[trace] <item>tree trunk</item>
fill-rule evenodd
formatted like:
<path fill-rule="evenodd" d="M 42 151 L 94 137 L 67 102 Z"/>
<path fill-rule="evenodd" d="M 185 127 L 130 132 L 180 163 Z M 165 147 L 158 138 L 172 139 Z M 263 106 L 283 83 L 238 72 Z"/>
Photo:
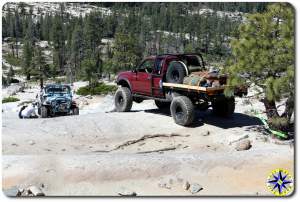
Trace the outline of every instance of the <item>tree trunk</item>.
<path fill-rule="evenodd" d="M 282 113 L 282 117 L 286 117 L 288 120 L 290 122 L 292 114 L 293 114 L 294 110 L 294 97 L 292 94 L 287 100 L 285 104 L 285 110 L 283 114 Z"/>
<path fill-rule="evenodd" d="M 15 45 L 11 44 L 12 55 L 15 56 L 14 46 Z"/>
<path fill-rule="evenodd" d="M 280 117 L 279 116 L 276 106 L 275 101 L 270 101 L 266 98 L 264 98 L 263 101 L 266 111 L 266 112 L 268 119 L 276 117 Z"/>
<path fill-rule="evenodd" d="M 16 39 L 16 44 L 15 42 L 16 50 L 16 57 L 19 58 L 18 44 L 18 39 Z"/>
<path fill-rule="evenodd" d="M 27 73 L 26 77 L 26 81 L 27 79 L 29 81 L 31 77 L 30 73 Z"/>
<path fill-rule="evenodd" d="M 42 75 L 40 78 L 40 88 L 42 89 L 44 84 Z"/>

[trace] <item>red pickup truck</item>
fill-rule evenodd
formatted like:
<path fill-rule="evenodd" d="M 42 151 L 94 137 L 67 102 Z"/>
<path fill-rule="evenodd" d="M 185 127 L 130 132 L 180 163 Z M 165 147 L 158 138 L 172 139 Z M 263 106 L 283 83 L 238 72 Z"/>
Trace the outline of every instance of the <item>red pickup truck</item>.
<path fill-rule="evenodd" d="M 226 76 L 220 75 L 216 72 L 209 72 L 206 68 L 201 54 L 165 54 L 161 55 L 147 57 L 140 65 L 131 71 L 127 71 L 119 73 L 115 82 L 120 86 L 116 92 L 115 97 L 115 107 L 118 112 L 126 112 L 131 110 L 133 101 L 139 103 L 147 99 L 153 99 L 159 109 L 170 108 L 171 114 L 175 122 L 180 125 L 186 126 L 191 124 L 194 119 L 194 110 L 197 109 L 205 110 L 212 106 L 213 112 L 219 115 L 228 117 L 233 114 L 235 106 L 234 97 L 228 98 L 224 96 L 224 90 L 226 82 Z M 198 85 L 189 85 L 183 84 L 184 77 L 192 74 L 199 75 L 204 78 Z"/>

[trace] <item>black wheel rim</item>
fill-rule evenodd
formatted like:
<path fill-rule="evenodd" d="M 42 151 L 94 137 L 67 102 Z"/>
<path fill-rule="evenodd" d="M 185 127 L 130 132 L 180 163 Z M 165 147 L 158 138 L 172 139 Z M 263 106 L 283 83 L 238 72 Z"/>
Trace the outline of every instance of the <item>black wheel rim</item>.
<path fill-rule="evenodd" d="M 180 80 L 179 79 L 179 75 L 178 71 L 173 71 L 172 74 L 172 79 L 176 81 Z"/>
<path fill-rule="evenodd" d="M 184 113 L 181 107 L 179 106 L 178 105 L 175 109 L 175 116 L 177 120 L 182 120 L 184 116 Z"/>
<path fill-rule="evenodd" d="M 120 95 L 117 100 L 117 102 L 119 106 L 123 106 L 124 101 L 123 96 Z"/>

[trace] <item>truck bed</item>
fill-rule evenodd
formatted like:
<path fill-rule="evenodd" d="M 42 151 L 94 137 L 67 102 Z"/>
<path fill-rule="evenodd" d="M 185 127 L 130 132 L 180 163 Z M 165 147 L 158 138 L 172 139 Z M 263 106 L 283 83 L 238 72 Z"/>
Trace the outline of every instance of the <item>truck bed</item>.
<path fill-rule="evenodd" d="M 217 94 L 225 90 L 225 85 L 217 87 L 207 87 L 195 86 L 183 84 L 167 83 L 164 82 L 163 85 L 164 88 L 178 90 L 184 91 L 193 92 L 205 93 L 210 95 Z"/>

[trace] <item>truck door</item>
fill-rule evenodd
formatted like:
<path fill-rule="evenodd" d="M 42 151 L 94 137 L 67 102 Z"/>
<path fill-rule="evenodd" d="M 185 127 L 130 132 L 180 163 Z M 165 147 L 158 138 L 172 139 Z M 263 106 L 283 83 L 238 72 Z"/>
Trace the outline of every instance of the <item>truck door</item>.
<path fill-rule="evenodd" d="M 151 85 L 152 73 L 154 65 L 154 59 L 146 59 L 139 67 L 137 70 L 136 79 L 136 87 L 135 91 L 140 94 L 147 95 L 151 95 Z"/>
<path fill-rule="evenodd" d="M 162 73 L 164 61 L 164 57 L 157 57 L 155 61 L 153 73 L 152 71 L 152 94 L 153 92 L 152 96 L 157 97 L 164 97 L 164 95 L 162 87 L 162 77 L 163 73 Z"/>

